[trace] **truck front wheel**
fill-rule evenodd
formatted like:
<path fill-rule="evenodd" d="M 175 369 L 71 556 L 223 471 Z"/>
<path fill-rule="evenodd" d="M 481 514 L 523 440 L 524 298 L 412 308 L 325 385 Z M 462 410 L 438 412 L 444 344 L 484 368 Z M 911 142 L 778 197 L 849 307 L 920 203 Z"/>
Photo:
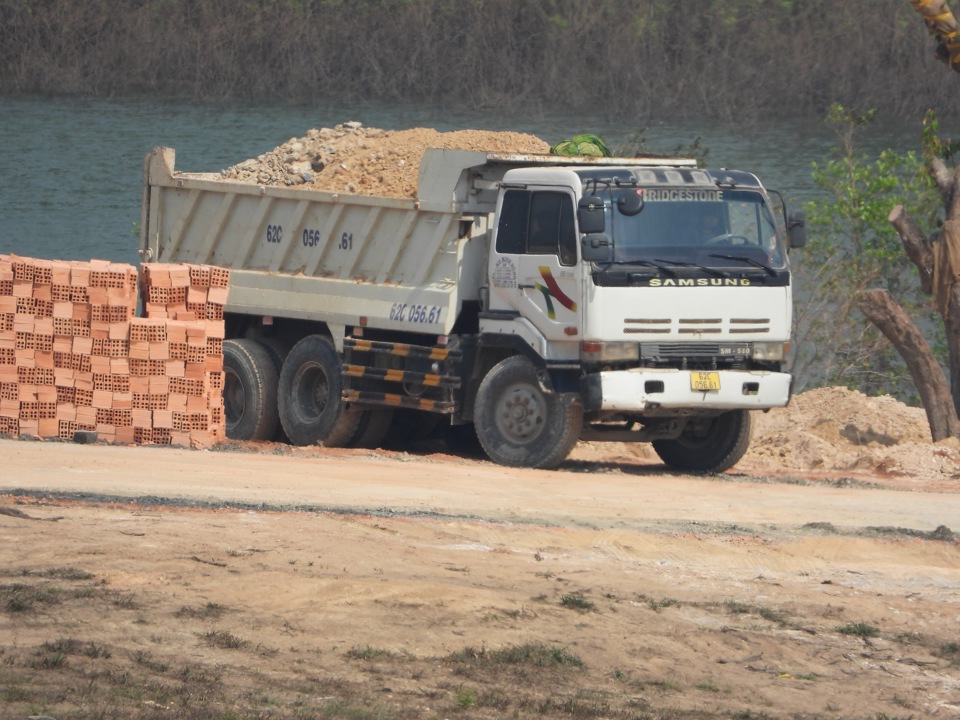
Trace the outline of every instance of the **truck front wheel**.
<path fill-rule="evenodd" d="M 223 398 L 227 438 L 245 441 L 272 440 L 278 427 L 277 395 L 278 371 L 267 350 L 257 342 L 249 339 L 234 339 L 223 342 L 224 378 Z"/>
<path fill-rule="evenodd" d="M 653 449 L 667 465 L 676 470 L 697 473 L 721 473 L 734 466 L 745 454 L 750 443 L 751 421 L 749 411 L 737 409 L 711 418 L 694 418 L 690 420 L 680 437 L 676 439 L 653 441 Z"/>
<path fill-rule="evenodd" d="M 322 335 L 310 335 L 299 341 L 290 351 L 284 361 L 278 383 L 278 400 L 280 421 L 287 436 L 294 445 L 303 446 L 321 443 L 328 447 L 342 447 L 357 435 L 362 413 L 348 410 L 342 401 L 342 380 L 340 359 L 331 341 Z"/>
<path fill-rule="evenodd" d="M 562 395 L 544 390 L 532 362 L 521 356 L 513 356 L 500 362 L 485 376 L 478 389 L 474 412 L 474 425 L 478 439 L 489 457 L 498 464 L 517 467 L 555 468 L 565 459 L 579 438 L 583 420 L 582 405 L 577 395 Z"/>

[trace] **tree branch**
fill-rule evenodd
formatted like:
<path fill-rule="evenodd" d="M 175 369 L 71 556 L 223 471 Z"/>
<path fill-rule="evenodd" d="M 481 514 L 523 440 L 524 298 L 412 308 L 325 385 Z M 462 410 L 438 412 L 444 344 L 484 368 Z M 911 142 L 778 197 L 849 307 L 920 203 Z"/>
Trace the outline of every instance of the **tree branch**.
<path fill-rule="evenodd" d="M 908 256 L 918 269 L 922 291 L 928 294 L 932 294 L 932 278 L 934 270 L 934 257 L 930 241 L 902 205 L 897 205 L 888 216 L 888 220 L 898 233 Z"/>

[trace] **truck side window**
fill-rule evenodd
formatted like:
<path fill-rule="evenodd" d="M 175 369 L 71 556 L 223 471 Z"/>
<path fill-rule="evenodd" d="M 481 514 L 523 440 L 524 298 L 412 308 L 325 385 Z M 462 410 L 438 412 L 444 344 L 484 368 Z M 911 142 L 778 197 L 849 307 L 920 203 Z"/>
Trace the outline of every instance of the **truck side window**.
<path fill-rule="evenodd" d="M 562 264 L 571 265 L 576 263 L 576 244 L 572 198 L 564 192 L 536 192 L 532 194 L 527 249 L 528 254 L 552 254 L 560 257 Z"/>
<path fill-rule="evenodd" d="M 561 263 L 565 265 L 574 265 L 577 259 L 576 240 L 573 205 L 571 197 L 566 193 L 545 191 L 532 193 L 521 190 L 507 190 L 502 201 L 497 237 L 496 250 L 500 253 L 525 254 L 547 254 L 559 256 Z"/>
<path fill-rule="evenodd" d="M 530 193 L 520 190 L 508 190 L 504 195 L 501 207 L 496 244 L 496 252 L 506 254 L 524 254 L 526 247 L 526 234 L 530 201 Z"/>

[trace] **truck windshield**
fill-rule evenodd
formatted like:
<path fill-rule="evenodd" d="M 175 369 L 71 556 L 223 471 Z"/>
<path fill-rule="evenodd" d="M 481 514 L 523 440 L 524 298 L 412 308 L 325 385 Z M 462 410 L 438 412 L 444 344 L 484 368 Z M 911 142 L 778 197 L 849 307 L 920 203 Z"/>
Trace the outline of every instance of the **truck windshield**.
<path fill-rule="evenodd" d="M 645 261 L 691 263 L 706 267 L 727 268 L 758 264 L 774 269 L 782 269 L 786 262 L 783 235 L 764 196 L 757 191 L 722 189 L 692 190 L 660 188 L 643 190 L 644 204 L 640 213 L 630 216 L 618 212 L 616 200 L 620 193 L 638 193 L 634 188 L 618 190 L 615 194 L 610 223 L 614 242 L 614 263 L 625 264 Z"/>

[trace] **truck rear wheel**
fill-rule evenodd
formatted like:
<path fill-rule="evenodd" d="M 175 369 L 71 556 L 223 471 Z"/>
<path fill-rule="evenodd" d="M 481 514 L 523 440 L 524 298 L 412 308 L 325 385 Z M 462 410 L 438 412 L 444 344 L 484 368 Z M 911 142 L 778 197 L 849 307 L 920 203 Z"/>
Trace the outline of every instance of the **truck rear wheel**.
<path fill-rule="evenodd" d="M 277 373 L 278 379 L 281 371 L 284 360 L 290 349 L 289 344 L 279 338 L 262 336 L 257 338 L 257 342 L 263 346 L 273 361 Z M 286 436 L 278 417 L 277 428 L 272 440 L 283 443 L 289 444 L 289 440 Z"/>
<path fill-rule="evenodd" d="M 668 440 L 657 440 L 652 443 L 656 453 L 670 467 L 677 470 L 696 473 L 720 473 L 734 466 L 743 456 L 749 447 L 751 428 L 750 413 L 744 409 L 724 413 L 716 417 L 691 419 L 679 438 Z"/>
<path fill-rule="evenodd" d="M 582 405 L 577 395 L 561 395 L 544 390 L 532 362 L 521 356 L 513 356 L 500 362 L 485 376 L 478 389 L 474 413 L 474 424 L 477 436 L 487 455 L 498 464 L 517 467 L 555 468 L 565 459 L 579 438 L 583 420 Z"/>
<path fill-rule="evenodd" d="M 294 445 L 303 446 L 321 443 L 328 447 L 342 447 L 356 436 L 362 416 L 361 412 L 348 410 L 342 400 L 342 380 L 340 359 L 331 341 L 322 335 L 311 335 L 302 339 L 292 348 L 284 361 L 278 383 L 278 400 L 280 421 L 287 436 Z"/>
<path fill-rule="evenodd" d="M 246 339 L 234 339 L 223 342 L 224 370 L 224 384 L 223 393 L 226 434 L 229 439 L 260 441 L 273 439 L 279 425 L 277 402 L 278 370 L 266 349 L 254 340 Z"/>

